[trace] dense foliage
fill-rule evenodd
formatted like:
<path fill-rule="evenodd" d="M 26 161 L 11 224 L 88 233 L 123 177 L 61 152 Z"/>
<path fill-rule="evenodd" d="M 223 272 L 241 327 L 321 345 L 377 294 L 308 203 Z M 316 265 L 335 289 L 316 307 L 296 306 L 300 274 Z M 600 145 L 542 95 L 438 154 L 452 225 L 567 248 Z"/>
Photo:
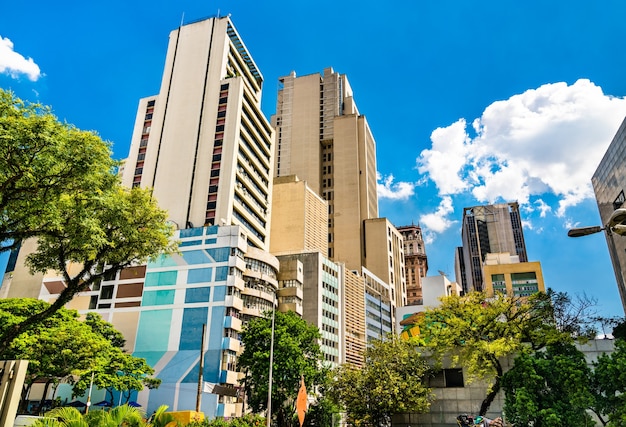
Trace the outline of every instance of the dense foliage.
<path fill-rule="evenodd" d="M 424 385 L 430 370 L 418 347 L 395 336 L 390 336 L 384 340 L 374 340 L 365 351 L 363 367 L 344 365 L 338 368 L 329 390 L 330 395 L 345 408 L 349 422 L 356 426 L 365 425 L 389 425 L 393 414 L 404 413 L 423 413 L 427 411 L 433 397 L 429 388 Z"/>
<path fill-rule="evenodd" d="M 508 421 L 516 425 L 533 425 L 537 427 L 555 427 L 573 425 L 594 425 L 587 409 L 594 407 L 594 396 L 590 389 L 592 370 L 587 364 L 583 354 L 574 345 L 565 343 L 556 343 L 547 346 L 545 350 L 531 354 L 521 353 L 515 360 L 513 368 L 503 375 L 502 386 L 505 392 L 505 401 L 504 410 Z"/>
<path fill-rule="evenodd" d="M 146 363 L 145 359 L 135 357 L 123 351 L 124 340 L 120 332 L 114 329 L 112 325 L 102 320 L 98 314 L 89 313 L 84 321 L 80 321 L 77 311 L 61 308 L 42 322 L 18 336 L 4 352 L 0 354 L 0 359 L 24 359 L 29 361 L 23 397 L 27 396 L 30 388 L 36 381 L 44 381 L 47 388 L 63 382 L 73 384 L 73 395 L 78 396 L 83 395 L 90 383 L 93 371 L 95 386 L 109 390 L 110 402 L 112 403 L 112 389 L 120 390 L 128 396 L 132 390 L 141 390 L 144 386 L 157 387 L 161 381 L 152 377 L 154 370 Z M 0 299 L 0 332 L 5 328 L 21 321 L 35 311 L 45 310 L 49 304 L 41 300 L 29 299 Z"/>
<path fill-rule="evenodd" d="M 58 271 L 66 286 L 55 302 L 43 311 L 36 311 L 22 321 L 4 329 L 0 338 L 0 353 L 7 348 L 18 335 L 49 316 L 72 299 L 75 294 L 88 288 L 103 277 L 135 263 L 143 262 L 159 253 L 175 251 L 175 244 L 169 240 L 174 230 L 167 223 L 167 213 L 158 207 L 149 190 L 137 188 L 129 189 L 122 186 L 115 171 L 116 162 L 112 161 L 110 146 L 94 133 L 79 130 L 69 124 L 60 122 L 47 107 L 22 101 L 9 92 L 0 90 L 0 230 L 0 252 L 25 246 L 34 248 L 25 261 L 32 272 Z M 29 239 L 35 239 L 35 244 L 24 245 Z"/>
<path fill-rule="evenodd" d="M 275 316 L 272 380 L 271 407 L 272 418 L 276 420 L 277 425 L 288 427 L 296 424 L 296 400 L 302 376 L 311 396 L 317 386 L 324 384 L 327 378 L 327 370 L 323 368 L 322 354 L 319 345 L 320 333 L 317 327 L 309 324 L 292 311 L 284 313 L 276 311 Z M 244 373 L 243 384 L 246 396 L 246 402 L 256 414 L 267 410 L 269 386 L 269 376 L 270 350 L 272 334 L 272 314 L 267 312 L 265 317 L 250 320 L 242 332 L 243 351 L 238 360 L 238 367 Z"/>
<path fill-rule="evenodd" d="M 491 298 L 481 292 L 471 292 L 464 296 L 452 296 L 441 298 L 441 306 L 427 310 L 421 321 L 420 328 L 421 334 L 415 342 L 432 350 L 434 359 L 440 361 L 447 357 L 452 366 L 460 366 L 465 368 L 468 383 L 476 379 L 485 380 L 490 387 L 478 413 L 484 416 L 500 388 L 503 369 L 501 361 L 503 358 L 542 348 L 551 343 L 568 342 L 572 340 L 572 331 L 559 329 L 551 294 L 539 293 L 529 297 L 515 297 L 499 294 Z"/>
<path fill-rule="evenodd" d="M 620 338 L 615 340 L 615 350 L 610 354 L 604 354 L 600 356 L 594 364 L 593 384 L 593 389 L 596 399 L 596 413 L 604 415 L 608 417 L 608 425 L 617 427 L 626 426 L 626 340 Z"/>

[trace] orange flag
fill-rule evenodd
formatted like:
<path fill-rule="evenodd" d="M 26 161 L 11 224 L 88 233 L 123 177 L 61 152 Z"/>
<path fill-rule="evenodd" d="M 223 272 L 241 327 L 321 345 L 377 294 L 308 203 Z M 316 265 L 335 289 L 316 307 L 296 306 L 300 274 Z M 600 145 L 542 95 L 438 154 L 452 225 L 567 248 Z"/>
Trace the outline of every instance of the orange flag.
<path fill-rule="evenodd" d="M 305 413 L 307 410 L 307 393 L 305 384 L 303 376 L 301 378 L 301 385 L 298 393 L 296 407 L 300 424 L 301 427 L 303 425 L 305 417 Z"/>

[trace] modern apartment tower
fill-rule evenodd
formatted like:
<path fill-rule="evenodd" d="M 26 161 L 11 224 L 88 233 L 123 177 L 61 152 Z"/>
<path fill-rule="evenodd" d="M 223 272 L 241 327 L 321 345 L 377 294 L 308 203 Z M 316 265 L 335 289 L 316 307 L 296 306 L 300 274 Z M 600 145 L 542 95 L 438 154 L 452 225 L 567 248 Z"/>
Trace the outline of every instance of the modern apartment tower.
<path fill-rule="evenodd" d="M 480 291 L 484 289 L 483 267 L 487 254 L 508 252 L 512 255 L 518 255 L 520 263 L 528 261 L 518 202 L 470 207 L 464 209 L 462 224 L 462 263 L 458 256 L 455 260 L 455 270 L 457 274 L 457 281 L 462 287 L 464 292 L 475 290 Z M 465 270 L 465 274 L 459 274 L 461 270 Z"/>
<path fill-rule="evenodd" d="M 626 207 L 626 172 L 624 168 L 626 161 L 626 118 L 620 126 L 596 170 L 592 178 L 592 182 L 602 224 L 607 225 L 615 210 Z M 624 310 L 626 311 L 626 237 L 607 231 L 606 237 L 619 292 Z"/>
<path fill-rule="evenodd" d="M 172 221 L 180 228 L 216 225 L 240 225 L 247 231 L 249 244 L 261 249 L 268 249 L 271 195 L 271 181 L 273 177 L 273 130 L 260 108 L 263 78 L 229 17 L 207 19 L 182 26 L 171 32 L 160 93 L 140 101 L 129 154 L 123 172 L 123 184 L 130 186 L 152 187 L 160 206 L 168 210 Z"/>
<path fill-rule="evenodd" d="M 243 323 L 276 307 L 279 261 L 269 253 L 270 213 L 274 159 L 274 132 L 260 109 L 262 76 L 229 18 L 215 17 L 184 25 L 171 32 L 160 93 L 140 101 L 129 154 L 121 178 L 125 185 L 151 188 L 160 206 L 168 210 L 170 219 L 177 227 L 180 252 L 147 265 L 138 277 L 127 278 L 123 272 L 85 295 L 89 300 L 89 308 L 95 309 L 116 326 L 122 328 L 134 354 L 147 359 L 163 382 L 159 390 L 144 390 L 136 399 L 150 412 L 165 402 L 172 410 L 194 410 L 197 392 L 203 325 L 207 325 L 203 381 L 216 384 L 222 392 L 203 396 L 201 410 L 209 417 L 242 415 L 243 405 L 235 390 L 238 380 L 236 361 L 241 349 L 239 339 Z"/>
<path fill-rule="evenodd" d="M 366 265 L 364 249 L 364 220 L 378 217 L 378 203 L 376 189 L 376 163 L 375 142 L 366 119 L 357 109 L 351 88 L 345 75 L 334 72 L 332 68 L 326 68 L 322 74 L 313 74 L 296 77 L 295 72 L 280 78 L 276 114 L 271 118 L 277 137 L 276 142 L 275 173 L 277 177 L 295 175 L 328 202 L 328 256 L 335 261 L 345 263 L 348 269 L 357 270 Z"/>
<path fill-rule="evenodd" d="M 404 254 L 405 274 L 407 294 L 407 305 L 420 305 L 424 303 L 423 301 L 422 280 L 426 277 L 428 270 L 428 259 L 426 254 L 426 250 L 420 225 L 398 226 L 398 230 L 403 237 L 404 247 Z"/>

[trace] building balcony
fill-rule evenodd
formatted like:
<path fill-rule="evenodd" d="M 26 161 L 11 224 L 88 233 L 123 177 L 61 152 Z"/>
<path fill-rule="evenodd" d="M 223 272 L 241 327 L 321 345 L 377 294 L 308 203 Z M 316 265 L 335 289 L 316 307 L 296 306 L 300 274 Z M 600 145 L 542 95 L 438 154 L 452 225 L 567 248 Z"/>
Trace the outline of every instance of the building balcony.
<path fill-rule="evenodd" d="M 233 295 L 227 295 L 225 299 L 225 306 L 228 307 L 232 307 L 238 310 L 242 310 L 243 306 L 243 302 L 241 298 L 237 296 Z"/>
<path fill-rule="evenodd" d="M 230 350 L 238 353 L 241 347 L 241 342 L 237 339 L 228 337 L 224 337 L 223 340 L 222 345 L 222 349 L 225 350 Z"/>
<path fill-rule="evenodd" d="M 226 384 L 237 385 L 238 385 L 238 376 L 239 376 L 238 372 L 229 370 L 221 370 L 220 375 L 220 383 Z"/>
<path fill-rule="evenodd" d="M 229 328 L 239 332 L 240 331 L 242 330 L 242 321 L 239 319 L 235 317 L 231 316 L 227 316 L 225 317 L 224 326 L 225 328 Z"/>

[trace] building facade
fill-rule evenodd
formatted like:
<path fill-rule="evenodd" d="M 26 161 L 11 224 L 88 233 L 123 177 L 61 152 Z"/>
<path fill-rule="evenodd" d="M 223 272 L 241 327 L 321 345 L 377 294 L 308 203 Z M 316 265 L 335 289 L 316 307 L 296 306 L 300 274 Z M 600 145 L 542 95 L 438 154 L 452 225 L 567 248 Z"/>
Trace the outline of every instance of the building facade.
<path fill-rule="evenodd" d="M 625 208 L 626 198 L 625 194 L 626 186 L 626 172 L 623 167 L 626 162 L 626 118 L 620 126 L 594 174 L 592 178 L 592 183 L 601 219 L 603 225 L 609 224 L 609 220 L 616 209 Z M 624 310 L 626 311 L 626 238 L 610 232 L 605 233 L 618 288 Z"/>
<path fill-rule="evenodd" d="M 295 72 L 280 78 L 276 112 L 271 120 L 276 132 L 275 174 L 279 177 L 295 174 L 328 203 L 328 257 L 344 264 L 351 270 L 358 270 L 366 264 L 364 258 L 364 220 L 378 217 L 378 203 L 376 189 L 376 163 L 375 142 L 365 117 L 359 113 L 353 98 L 352 90 L 345 75 L 334 72 L 332 68 L 326 68 L 322 74 L 314 74 L 296 77 Z"/>
<path fill-rule="evenodd" d="M 247 230 L 251 245 L 263 249 L 269 249 L 271 191 L 274 163 L 274 136 L 272 128 L 260 109 L 263 78 L 229 17 L 207 19 L 182 26 L 171 32 L 160 91 L 158 95 L 142 99 L 139 105 L 128 157 L 125 162 L 122 178 L 123 183 L 128 186 L 150 187 L 160 206 L 168 210 L 171 219 L 180 229 L 214 225 L 240 225 Z"/>
<path fill-rule="evenodd" d="M 485 285 L 484 290 L 488 295 L 492 296 L 496 293 L 503 293 L 515 297 L 522 297 L 529 296 L 538 292 L 545 292 L 545 286 L 540 262 L 536 261 L 532 262 L 520 262 L 518 256 L 512 256 L 508 253 L 493 253 L 487 255 L 483 268 L 484 280 Z"/>
<path fill-rule="evenodd" d="M 464 209 L 462 223 L 462 263 L 457 256 L 454 270 L 458 273 L 463 271 L 466 272 L 455 279 L 462 287 L 464 292 L 475 290 L 482 291 L 484 284 L 482 266 L 488 254 L 506 252 L 519 257 L 520 263 L 528 261 L 518 202 L 499 204 L 470 207 Z"/>
<path fill-rule="evenodd" d="M 426 277 L 428 270 L 428 259 L 426 254 L 426 250 L 421 228 L 420 226 L 411 225 L 409 226 L 402 226 L 397 228 L 403 238 L 405 274 L 407 301 L 406 305 L 419 305 L 423 304 L 422 280 Z"/>

